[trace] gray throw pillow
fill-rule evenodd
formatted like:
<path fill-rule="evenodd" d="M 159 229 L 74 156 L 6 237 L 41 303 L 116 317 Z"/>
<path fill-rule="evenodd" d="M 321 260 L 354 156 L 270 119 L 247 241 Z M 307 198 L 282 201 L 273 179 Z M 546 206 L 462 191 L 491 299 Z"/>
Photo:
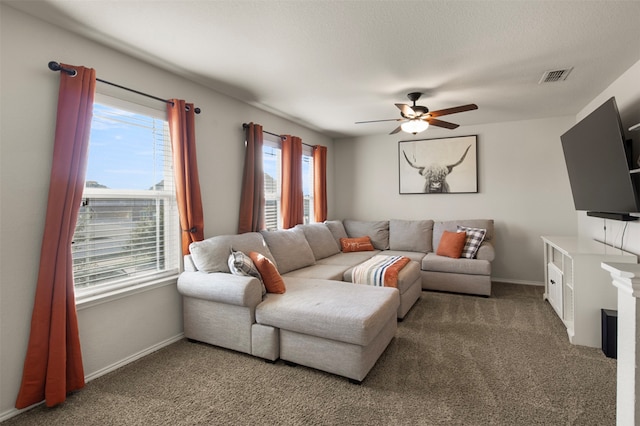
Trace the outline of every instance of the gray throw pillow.
<path fill-rule="evenodd" d="M 250 257 L 242 252 L 236 251 L 232 251 L 228 259 L 228 265 L 231 273 L 235 275 L 256 277 L 261 283 L 263 297 L 266 293 L 266 288 L 259 272 Z"/>

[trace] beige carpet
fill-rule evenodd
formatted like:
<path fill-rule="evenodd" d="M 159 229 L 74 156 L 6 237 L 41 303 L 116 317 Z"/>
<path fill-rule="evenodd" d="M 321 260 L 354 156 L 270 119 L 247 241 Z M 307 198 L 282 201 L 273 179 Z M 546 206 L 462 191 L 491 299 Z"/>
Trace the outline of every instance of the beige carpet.
<path fill-rule="evenodd" d="M 395 338 L 361 385 L 350 384 L 347 379 L 303 367 L 287 367 L 281 360 L 272 365 L 253 357 L 206 345 L 181 341 L 87 384 L 86 388 L 70 396 L 66 403 L 54 409 L 39 407 L 7 421 L 9 425 L 425 425 L 615 425 L 616 362 L 604 356 L 599 349 L 572 346 L 560 321 L 542 297 L 542 287 L 495 283 L 492 298 L 425 292 L 399 328 Z"/>

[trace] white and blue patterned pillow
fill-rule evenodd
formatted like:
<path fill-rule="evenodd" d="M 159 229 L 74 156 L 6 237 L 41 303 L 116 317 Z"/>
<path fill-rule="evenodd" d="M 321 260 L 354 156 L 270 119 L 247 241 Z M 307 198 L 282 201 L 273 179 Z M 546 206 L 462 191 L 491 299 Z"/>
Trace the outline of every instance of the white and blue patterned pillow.
<path fill-rule="evenodd" d="M 466 238 L 464 247 L 461 254 L 461 258 L 467 258 L 471 259 L 475 258 L 477 252 L 480 246 L 484 239 L 486 233 L 486 229 L 473 228 L 457 225 L 457 232 L 466 232 Z"/>
<path fill-rule="evenodd" d="M 262 286 L 262 291 L 263 297 L 266 293 L 266 288 L 263 281 L 261 276 L 250 257 L 242 252 L 238 251 L 232 251 L 228 259 L 228 265 L 230 270 L 232 274 L 236 275 L 247 276 L 251 276 L 257 278 L 261 282 Z"/>

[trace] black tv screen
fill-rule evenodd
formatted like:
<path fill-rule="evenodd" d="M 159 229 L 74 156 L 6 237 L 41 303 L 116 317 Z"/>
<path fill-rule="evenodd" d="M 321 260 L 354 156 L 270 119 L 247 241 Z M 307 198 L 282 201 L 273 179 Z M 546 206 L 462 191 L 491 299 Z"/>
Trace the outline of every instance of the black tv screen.
<path fill-rule="evenodd" d="M 627 213 L 640 211 L 640 206 L 638 192 L 630 171 L 629 163 L 630 149 L 626 142 L 615 98 L 611 98 L 561 136 L 561 140 L 573 198 L 576 210 L 588 211 L 592 213 Z"/>

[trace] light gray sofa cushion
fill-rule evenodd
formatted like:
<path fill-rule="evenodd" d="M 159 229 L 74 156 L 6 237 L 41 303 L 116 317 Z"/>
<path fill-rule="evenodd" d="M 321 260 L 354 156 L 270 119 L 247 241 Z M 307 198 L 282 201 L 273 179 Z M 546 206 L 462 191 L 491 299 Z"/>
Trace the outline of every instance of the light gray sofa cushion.
<path fill-rule="evenodd" d="M 391 250 L 419 252 L 426 253 L 433 251 L 432 242 L 434 220 L 389 220 L 389 247 Z"/>
<path fill-rule="evenodd" d="M 192 258 L 192 254 L 188 254 L 183 256 L 183 266 L 185 271 L 194 272 L 198 270 Z"/>
<path fill-rule="evenodd" d="M 343 275 L 346 270 L 350 268 L 350 266 L 325 264 L 315 263 L 317 264 L 303 268 L 288 272 L 284 277 L 308 278 L 319 279 L 323 279 L 341 281 L 343 280 Z"/>
<path fill-rule="evenodd" d="M 273 231 L 260 231 L 276 261 L 276 266 L 280 274 L 285 274 L 291 271 L 311 265 L 315 264 L 315 260 L 313 252 L 305 237 L 302 229 L 298 228 L 290 228 L 292 229 Z"/>
<path fill-rule="evenodd" d="M 339 265 L 351 267 L 361 263 L 369 259 L 375 255 L 381 252 L 378 250 L 371 251 L 353 252 L 340 253 L 321 260 L 317 262 L 318 264 L 329 265 Z"/>
<path fill-rule="evenodd" d="M 474 219 L 472 220 L 455 220 L 436 222 L 434 223 L 433 240 L 434 249 L 437 249 L 441 237 L 444 231 L 456 232 L 458 225 L 473 228 L 477 228 L 486 229 L 486 233 L 483 241 L 476 253 L 475 260 L 485 260 L 490 262 L 494 260 L 495 256 L 495 252 L 492 241 L 494 234 L 494 219 Z"/>
<path fill-rule="evenodd" d="M 313 336 L 365 346 L 375 339 L 391 318 L 395 318 L 399 303 L 399 293 L 397 289 L 386 287 L 377 287 L 327 280 L 285 277 L 286 294 L 267 294 L 263 302 L 256 307 L 256 319 L 258 323 Z"/>
<path fill-rule="evenodd" d="M 491 266 L 490 262 L 486 260 L 470 259 L 463 258 L 455 259 L 444 256 L 439 256 L 434 253 L 428 253 L 422 260 L 421 268 L 423 271 L 442 272 L 459 274 L 480 275 L 491 275 Z"/>
<path fill-rule="evenodd" d="M 312 223 L 314 224 L 297 225 L 296 228 L 302 228 L 304 235 L 310 246 L 316 261 L 336 254 L 340 252 L 340 247 L 337 243 L 328 227 L 325 223 Z"/>
<path fill-rule="evenodd" d="M 243 233 L 245 234 L 215 236 L 198 242 L 191 243 L 189 247 L 191 258 L 198 270 L 209 273 L 216 272 L 222 272 L 231 273 L 228 264 L 228 258 L 233 250 L 242 252 L 246 254 L 252 251 L 260 253 L 275 263 L 273 255 L 267 246 L 261 234 L 256 232 Z"/>
<path fill-rule="evenodd" d="M 346 219 L 348 220 L 343 220 L 344 227 L 349 237 L 360 237 L 369 236 L 374 247 L 379 250 L 385 250 L 389 249 L 389 221 L 363 221 Z"/>
<path fill-rule="evenodd" d="M 332 234 L 339 248 L 341 247 L 340 240 L 342 238 L 349 238 L 343 224 L 341 220 L 332 220 L 330 221 L 328 220 L 324 222 Z"/>
<path fill-rule="evenodd" d="M 457 226 L 459 225 L 467 227 L 487 229 L 484 239 L 485 242 L 492 242 L 494 231 L 494 221 L 491 219 L 475 219 L 473 220 L 461 220 L 439 221 L 434 223 L 433 234 L 433 249 L 436 251 L 443 233 L 445 230 L 451 232 L 457 232 Z"/>

